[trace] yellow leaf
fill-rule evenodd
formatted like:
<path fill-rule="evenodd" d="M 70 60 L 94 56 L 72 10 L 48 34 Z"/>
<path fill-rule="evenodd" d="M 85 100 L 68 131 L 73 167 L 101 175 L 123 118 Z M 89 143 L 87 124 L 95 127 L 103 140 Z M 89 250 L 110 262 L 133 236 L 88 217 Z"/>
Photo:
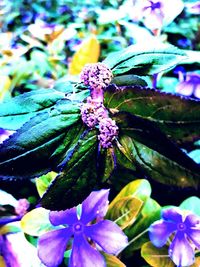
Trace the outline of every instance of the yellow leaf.
<path fill-rule="evenodd" d="M 115 256 L 108 254 L 105 253 L 103 254 L 106 260 L 106 266 L 109 267 L 125 267 L 125 265 Z"/>
<path fill-rule="evenodd" d="M 109 209 L 105 217 L 113 221 L 117 221 L 115 222 L 123 229 L 127 227 L 132 224 L 136 220 L 137 216 L 141 209 L 143 204 L 143 201 L 134 197 L 130 196 L 126 196 L 128 197 L 123 197 L 116 201 L 111 209 Z"/>
<path fill-rule="evenodd" d="M 77 75 L 80 74 L 81 71 L 85 64 L 90 63 L 94 63 L 98 62 L 98 60 L 100 52 L 100 45 L 95 35 L 93 35 L 88 39 L 84 41 L 83 42 L 80 46 L 77 52 L 75 53 L 69 66 L 69 74 L 73 75 Z"/>
<path fill-rule="evenodd" d="M 47 232 L 50 230 L 54 229 L 49 220 L 49 213 L 50 211 L 45 209 L 41 207 L 34 209 L 26 214 L 24 216 L 21 221 L 21 228 L 23 232 L 29 234 L 29 235 L 38 236 Z"/>
<path fill-rule="evenodd" d="M 199 267 L 200 265 L 200 257 L 196 257 L 195 259 L 195 263 L 189 267 Z"/>
<path fill-rule="evenodd" d="M 0 267 L 6 267 L 5 261 L 4 260 L 2 256 L 0 256 Z"/>
<path fill-rule="evenodd" d="M 157 248 L 150 242 L 144 243 L 141 249 L 141 255 L 146 261 L 150 266 L 155 267 L 175 267 L 175 266 L 171 259 L 169 258 L 168 253 L 168 248 L 169 247 L 165 246 L 161 248 Z"/>
<path fill-rule="evenodd" d="M 4 75 L 0 75 L 1 84 L 0 85 L 0 101 L 3 100 L 4 96 L 9 89 L 11 85 L 11 81 L 9 77 L 9 76 Z"/>

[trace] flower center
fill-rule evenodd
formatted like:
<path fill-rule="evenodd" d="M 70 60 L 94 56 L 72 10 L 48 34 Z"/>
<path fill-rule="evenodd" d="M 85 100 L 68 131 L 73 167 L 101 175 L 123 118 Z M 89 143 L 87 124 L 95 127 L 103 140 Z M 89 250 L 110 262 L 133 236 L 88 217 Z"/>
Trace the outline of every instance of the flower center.
<path fill-rule="evenodd" d="M 73 225 L 73 231 L 75 234 L 82 233 L 84 228 L 84 225 L 81 223 L 79 222 Z"/>
<path fill-rule="evenodd" d="M 186 225 L 183 223 L 179 223 L 177 226 L 178 231 L 182 231 L 186 230 Z"/>
<path fill-rule="evenodd" d="M 161 3 L 159 2 L 153 3 L 155 2 L 150 1 L 151 3 L 151 9 L 153 10 L 162 8 L 161 7 Z"/>

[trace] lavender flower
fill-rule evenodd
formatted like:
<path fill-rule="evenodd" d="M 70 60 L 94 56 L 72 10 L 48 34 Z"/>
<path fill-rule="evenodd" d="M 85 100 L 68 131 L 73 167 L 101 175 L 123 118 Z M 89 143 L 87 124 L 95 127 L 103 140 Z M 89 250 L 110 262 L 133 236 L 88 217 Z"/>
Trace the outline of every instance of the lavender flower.
<path fill-rule="evenodd" d="M 144 0 L 142 1 L 138 0 L 134 0 L 133 3 L 134 3 L 134 7 L 137 12 L 138 19 L 143 20 L 144 25 L 148 28 L 155 34 L 159 34 L 162 28 L 163 27 L 171 23 L 182 11 L 184 7 L 184 4 L 182 0 Z"/>
<path fill-rule="evenodd" d="M 99 90 L 103 89 L 109 85 L 111 81 L 112 77 L 112 73 L 111 71 L 105 64 L 101 63 L 94 63 L 90 64 L 86 64 L 81 73 L 80 78 L 83 83 L 88 86 L 89 86 L 93 89 L 99 89 Z"/>
<path fill-rule="evenodd" d="M 110 118 L 104 118 L 100 121 L 99 126 L 99 130 L 100 134 L 98 136 L 99 142 L 100 140 L 100 144 L 103 148 L 107 148 L 112 147 L 112 143 L 114 139 L 115 139 L 118 134 L 118 126 L 117 126 L 115 121 Z"/>
<path fill-rule="evenodd" d="M 81 214 L 80 217 L 75 207 L 64 211 L 51 211 L 49 217 L 51 224 L 57 227 L 58 228 L 57 229 L 44 234 L 39 238 L 38 251 L 39 257 L 44 264 L 49 267 L 53 267 L 58 266 L 62 262 L 67 245 L 67 244 L 72 236 L 74 237 L 71 255 L 69 262 L 69 267 L 73 267 L 77 266 L 82 267 L 105 267 L 106 265 L 104 258 L 98 251 L 97 248 L 101 247 L 104 252 L 111 254 L 116 254 L 127 245 L 127 238 L 120 228 L 114 223 L 108 220 L 102 220 L 94 224 L 91 223 L 97 218 L 105 216 L 108 206 L 108 198 L 109 190 L 103 190 L 93 192 L 83 201 Z M 58 229 L 61 224 L 62 228 Z"/>
<path fill-rule="evenodd" d="M 87 98 L 87 103 L 82 104 L 81 108 L 81 112 L 82 120 L 89 128 L 93 128 L 98 124 L 100 120 L 106 116 L 107 116 L 107 112 L 103 104 L 100 102 L 94 100 L 90 97 Z"/>
<path fill-rule="evenodd" d="M 194 72 L 190 72 L 185 75 L 185 78 L 183 78 L 179 75 L 181 78 L 181 80 L 179 77 L 180 82 L 177 86 L 176 89 L 176 93 L 178 93 L 185 96 L 190 96 L 194 95 L 196 98 L 200 98 L 200 75 Z"/>
<path fill-rule="evenodd" d="M 4 141 L 9 138 L 9 136 L 13 134 L 15 131 L 9 131 L 2 128 L 0 128 L 0 144 L 4 142 L 2 141 Z"/>
<path fill-rule="evenodd" d="M 185 214 L 180 209 L 176 208 L 170 208 L 162 211 L 162 219 L 153 223 L 149 229 L 149 236 L 152 243 L 157 247 L 161 247 L 165 244 L 172 233 L 176 233 L 175 234 L 169 248 L 169 255 L 172 260 L 176 265 L 180 267 L 185 266 L 189 266 L 193 264 L 195 259 L 194 254 L 194 247 L 200 249 L 200 217 L 191 213 Z"/>

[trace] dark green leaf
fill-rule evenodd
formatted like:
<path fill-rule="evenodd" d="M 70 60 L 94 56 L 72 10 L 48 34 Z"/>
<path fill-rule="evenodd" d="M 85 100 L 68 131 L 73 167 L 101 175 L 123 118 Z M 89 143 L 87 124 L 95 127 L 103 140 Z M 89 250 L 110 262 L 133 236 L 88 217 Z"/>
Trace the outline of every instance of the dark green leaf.
<path fill-rule="evenodd" d="M 109 179 L 115 168 L 116 167 L 115 156 L 113 148 L 109 148 L 102 151 L 100 151 L 100 155 L 98 157 L 98 171 L 99 175 L 102 179 L 102 181 L 107 181 Z"/>
<path fill-rule="evenodd" d="M 77 106 L 72 104 L 71 101 L 62 100 L 49 112 L 41 113 L 32 118 L 26 123 L 14 134 L 0 146 L 0 177 L 4 179 L 27 178 L 32 178 L 48 172 L 55 168 L 58 163 L 49 160 L 51 156 L 65 137 L 68 127 L 75 123 L 80 118 L 79 109 Z M 73 136 L 71 136 L 72 140 Z"/>
<path fill-rule="evenodd" d="M 141 44 L 132 45 L 125 49 L 111 54 L 103 62 L 109 67 L 110 67 L 114 75 L 115 76 L 127 73 L 131 74 L 142 75 L 149 75 L 163 71 L 169 70 L 175 66 L 185 58 L 186 58 L 186 54 L 179 49 L 171 45 L 156 42 L 156 43 L 151 42 L 150 44 L 141 46 Z"/>
<path fill-rule="evenodd" d="M 199 185 L 200 173 L 200 166 L 197 164 L 183 152 L 150 122 L 125 112 L 119 112 L 117 115 L 113 116 L 120 128 L 119 142 L 132 157 L 132 161 L 149 176 L 153 179 L 165 184 L 174 184 L 182 187 L 191 186 L 197 187 Z"/>
<path fill-rule="evenodd" d="M 114 111 L 126 111 L 132 114 L 140 117 L 145 118 L 157 124 L 158 127 L 167 134 L 171 138 L 181 142 L 184 141 L 192 141 L 200 136 L 200 101 L 195 100 L 174 95 L 163 93 L 157 90 L 152 89 L 148 89 L 140 87 L 119 87 L 118 90 L 111 88 L 105 93 L 105 106 L 109 108 Z"/>
<path fill-rule="evenodd" d="M 130 85 L 134 86 L 132 85 L 139 86 L 147 86 L 147 84 L 145 80 L 144 80 L 140 77 L 139 76 L 130 74 L 131 75 L 122 75 L 114 77 L 111 82 L 112 83 L 116 84 L 118 86 L 126 86 Z"/>
<path fill-rule="evenodd" d="M 12 98 L 7 102 L 3 102 L 0 106 L 0 127 L 10 130 L 15 130 L 19 129 L 22 125 L 37 113 L 49 109 L 59 100 L 65 97 L 65 94 L 57 91 L 53 89 L 42 89 L 30 92 Z"/>
<path fill-rule="evenodd" d="M 96 130 L 91 131 L 86 131 L 80 138 L 78 142 L 73 151 L 69 151 L 68 155 L 63 163 L 63 167 L 62 171 L 56 178 L 51 185 L 48 190 L 44 195 L 41 201 L 42 206 L 48 209 L 53 210 L 59 210 L 69 208 L 76 206 L 82 202 L 89 194 L 100 181 L 98 181 L 97 168 L 97 137 Z"/>

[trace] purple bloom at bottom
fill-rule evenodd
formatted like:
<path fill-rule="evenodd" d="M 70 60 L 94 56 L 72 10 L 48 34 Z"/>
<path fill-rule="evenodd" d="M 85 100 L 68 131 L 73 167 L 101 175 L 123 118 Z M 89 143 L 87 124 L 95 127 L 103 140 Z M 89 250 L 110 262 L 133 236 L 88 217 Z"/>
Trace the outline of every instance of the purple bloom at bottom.
<path fill-rule="evenodd" d="M 105 252 L 111 254 L 116 254 L 127 245 L 128 241 L 126 236 L 123 232 L 114 222 L 107 220 L 98 220 L 105 216 L 108 206 L 108 198 L 109 190 L 103 190 L 93 192 L 83 201 L 82 206 L 81 215 L 79 216 L 77 212 L 78 211 L 76 207 L 63 211 L 51 211 L 49 217 L 51 224 L 55 226 L 63 225 L 61 229 L 54 230 L 44 234 L 39 238 L 38 249 L 38 255 L 41 260 L 47 267 L 52 267 L 58 266 L 62 262 L 67 245 L 72 236 L 74 237 L 71 255 L 69 261 L 69 267 L 105 267 L 106 265 L 104 258 L 100 252 L 97 249 L 101 248 Z M 96 218 L 98 222 L 91 224 Z"/>
<path fill-rule="evenodd" d="M 177 208 L 170 208 L 162 211 L 162 219 L 155 222 L 150 226 L 149 231 L 149 236 L 151 241 L 156 247 L 160 247 L 164 246 L 167 242 L 172 233 L 174 233 L 173 239 L 169 247 L 169 255 L 172 260 L 176 265 L 180 267 L 185 266 L 189 266 L 193 264 L 195 260 L 195 247 L 200 249 L 200 217 L 192 213 L 184 214 L 183 211 Z"/>
<path fill-rule="evenodd" d="M 197 98 L 200 98 L 200 74 L 193 72 L 189 73 L 191 72 L 187 73 L 185 79 L 180 82 L 177 86 L 176 89 L 176 93 L 178 93 L 185 96 L 193 96 Z"/>

